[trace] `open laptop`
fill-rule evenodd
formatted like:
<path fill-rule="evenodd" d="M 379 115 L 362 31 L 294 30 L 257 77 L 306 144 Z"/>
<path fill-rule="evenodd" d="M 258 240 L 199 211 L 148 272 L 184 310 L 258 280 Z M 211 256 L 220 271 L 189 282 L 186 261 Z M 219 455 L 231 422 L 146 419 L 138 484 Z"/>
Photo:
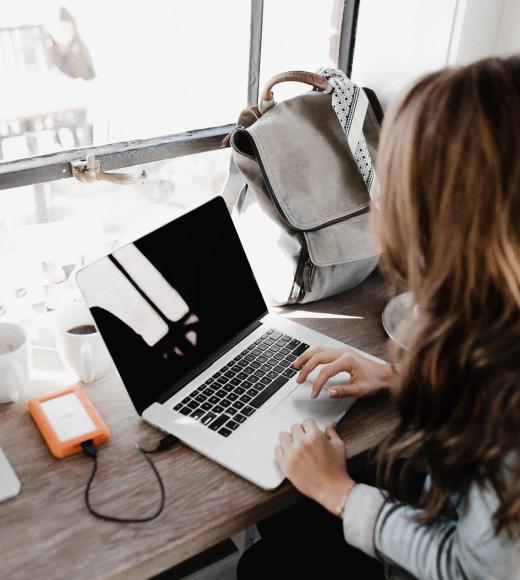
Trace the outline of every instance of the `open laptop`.
<path fill-rule="evenodd" d="M 342 343 L 281 317 L 269 313 L 223 199 L 217 197 L 156 230 L 85 267 L 77 273 L 77 282 L 136 409 L 145 421 L 162 431 L 173 434 L 194 449 L 264 489 L 273 489 L 284 480 L 273 454 L 280 432 L 308 417 L 313 417 L 321 428 L 331 421 L 340 419 L 351 405 L 353 399 L 331 400 L 324 389 L 315 401 L 310 398 L 312 381 L 298 385 L 292 363 L 300 354 L 315 346 L 344 347 Z"/>

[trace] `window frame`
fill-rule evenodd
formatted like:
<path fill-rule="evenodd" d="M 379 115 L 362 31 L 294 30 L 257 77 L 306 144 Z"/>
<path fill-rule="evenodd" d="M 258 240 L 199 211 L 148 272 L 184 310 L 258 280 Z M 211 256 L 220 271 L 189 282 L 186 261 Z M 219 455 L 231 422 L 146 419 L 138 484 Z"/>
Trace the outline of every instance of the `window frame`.
<path fill-rule="evenodd" d="M 68 150 L 0 163 L 0 190 L 48 182 L 73 177 L 71 163 L 86 159 L 87 155 L 93 154 L 100 161 L 102 170 L 113 170 L 220 149 L 225 136 L 236 126 L 233 122 L 225 125 L 188 131 L 181 133 L 151 138 L 117 142 L 109 144 Z M 247 95 L 248 106 L 258 103 L 261 58 L 264 0 L 251 0 L 249 63 Z M 338 59 L 338 67 L 350 76 L 354 53 L 357 23 L 360 0 L 344 0 Z"/>

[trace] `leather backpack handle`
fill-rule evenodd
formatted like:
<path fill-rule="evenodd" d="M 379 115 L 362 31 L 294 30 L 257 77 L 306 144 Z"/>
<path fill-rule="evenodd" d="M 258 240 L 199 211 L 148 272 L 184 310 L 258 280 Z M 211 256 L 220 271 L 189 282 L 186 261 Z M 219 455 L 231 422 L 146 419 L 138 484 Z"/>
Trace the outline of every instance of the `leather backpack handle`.
<path fill-rule="evenodd" d="M 288 71 L 274 76 L 269 80 L 265 86 L 261 95 L 261 101 L 273 101 L 273 96 L 272 89 L 277 84 L 288 81 L 299 82 L 313 86 L 316 89 L 324 91 L 329 87 L 328 79 L 323 76 L 318 74 L 305 71 Z"/>

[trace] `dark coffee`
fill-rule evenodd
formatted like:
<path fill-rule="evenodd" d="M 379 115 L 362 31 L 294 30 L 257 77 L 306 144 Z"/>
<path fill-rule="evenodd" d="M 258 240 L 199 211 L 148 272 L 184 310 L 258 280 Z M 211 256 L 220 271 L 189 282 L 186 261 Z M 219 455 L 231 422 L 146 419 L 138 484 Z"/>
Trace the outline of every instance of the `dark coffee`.
<path fill-rule="evenodd" d="M 85 325 L 80 325 L 67 330 L 67 332 L 72 334 L 79 335 L 83 335 L 92 334 L 96 332 L 96 329 L 94 325 L 90 324 L 83 324 Z"/>

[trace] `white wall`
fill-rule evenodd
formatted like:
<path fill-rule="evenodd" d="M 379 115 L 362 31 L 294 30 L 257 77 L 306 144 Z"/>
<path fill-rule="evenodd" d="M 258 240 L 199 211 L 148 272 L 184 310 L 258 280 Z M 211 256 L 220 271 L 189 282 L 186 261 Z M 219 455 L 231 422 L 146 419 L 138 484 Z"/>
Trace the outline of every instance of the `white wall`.
<path fill-rule="evenodd" d="M 450 64 L 465 64 L 480 58 L 495 54 L 503 56 L 520 52 L 520 0 L 361 0 L 354 63 L 352 77 L 355 82 L 374 89 L 385 106 L 417 79 L 427 73 Z"/>

